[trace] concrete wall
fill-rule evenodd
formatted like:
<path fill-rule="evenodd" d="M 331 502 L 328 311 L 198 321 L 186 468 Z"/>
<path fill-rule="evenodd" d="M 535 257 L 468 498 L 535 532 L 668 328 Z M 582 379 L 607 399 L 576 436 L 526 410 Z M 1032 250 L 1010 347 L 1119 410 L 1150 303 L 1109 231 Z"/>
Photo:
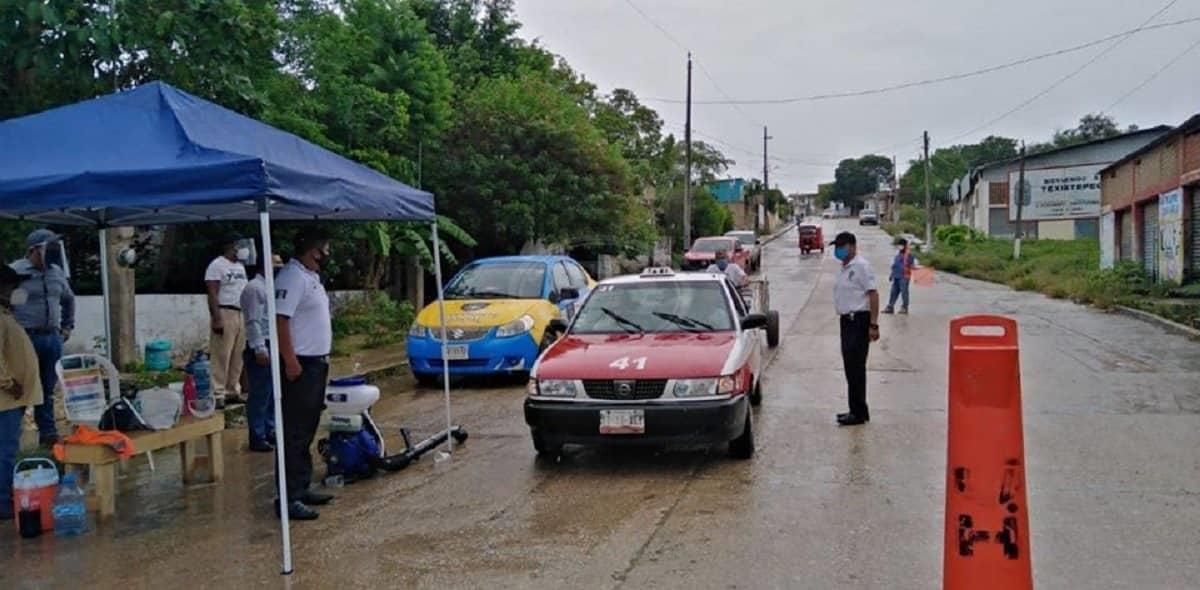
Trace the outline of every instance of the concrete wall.
<path fill-rule="evenodd" d="M 177 359 L 182 359 L 196 349 L 207 348 L 209 329 L 209 318 L 205 294 L 186 294 L 170 295 L 156 294 L 152 295 L 137 295 L 135 301 L 136 341 L 140 359 L 147 342 L 159 339 L 169 340 L 172 344 L 172 354 Z M 76 298 L 76 328 L 65 348 L 68 354 L 88 352 L 103 352 L 103 304 L 101 296 L 81 296 Z M 335 305 L 340 301 L 362 295 L 362 291 L 341 291 L 331 294 Z"/>

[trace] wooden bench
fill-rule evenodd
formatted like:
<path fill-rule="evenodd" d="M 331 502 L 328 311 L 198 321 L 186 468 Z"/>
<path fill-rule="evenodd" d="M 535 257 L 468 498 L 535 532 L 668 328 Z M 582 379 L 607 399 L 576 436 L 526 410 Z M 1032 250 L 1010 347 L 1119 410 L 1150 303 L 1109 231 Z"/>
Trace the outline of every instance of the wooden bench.
<path fill-rule="evenodd" d="M 135 452 L 139 454 L 178 445 L 181 458 L 183 484 L 196 482 L 197 462 L 196 444 L 200 438 L 207 439 L 207 461 L 212 482 L 223 480 L 224 468 L 221 439 L 225 424 L 223 413 L 219 412 L 203 420 L 185 416 L 172 429 L 159 431 L 139 431 L 127 434 L 133 440 Z M 63 463 L 70 469 L 80 466 L 87 466 L 89 470 L 89 479 L 94 485 L 94 495 L 88 497 L 89 509 L 98 510 L 101 518 L 112 516 L 115 512 L 116 486 L 116 468 L 121 459 L 117 454 L 106 446 L 75 444 L 65 444 Z"/>

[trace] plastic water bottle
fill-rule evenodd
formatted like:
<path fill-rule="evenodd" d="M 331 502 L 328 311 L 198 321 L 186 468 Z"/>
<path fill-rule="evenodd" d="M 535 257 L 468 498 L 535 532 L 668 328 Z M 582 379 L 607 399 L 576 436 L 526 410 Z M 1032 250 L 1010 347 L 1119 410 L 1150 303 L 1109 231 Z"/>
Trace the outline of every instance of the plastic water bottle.
<path fill-rule="evenodd" d="M 190 366 L 190 371 L 193 376 L 194 382 L 196 389 L 196 400 L 202 400 L 207 399 L 212 397 L 212 388 L 210 376 L 210 362 L 207 356 L 201 352 L 197 352 Z"/>
<path fill-rule="evenodd" d="M 77 485 L 74 472 L 64 476 L 60 484 L 53 509 L 53 517 L 55 536 L 60 537 L 70 537 L 79 535 L 87 531 L 87 517 L 84 491 Z"/>

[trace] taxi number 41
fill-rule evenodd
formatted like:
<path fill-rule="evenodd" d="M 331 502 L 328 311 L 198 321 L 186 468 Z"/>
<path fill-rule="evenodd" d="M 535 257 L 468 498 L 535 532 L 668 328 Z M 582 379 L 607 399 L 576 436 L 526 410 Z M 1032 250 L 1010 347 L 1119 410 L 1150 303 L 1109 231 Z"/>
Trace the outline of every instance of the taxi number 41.
<path fill-rule="evenodd" d="M 644 370 L 646 366 L 647 358 L 643 357 L 632 358 L 630 357 L 621 357 L 611 362 L 609 367 L 620 370 L 627 370 L 634 367 L 637 370 Z"/>

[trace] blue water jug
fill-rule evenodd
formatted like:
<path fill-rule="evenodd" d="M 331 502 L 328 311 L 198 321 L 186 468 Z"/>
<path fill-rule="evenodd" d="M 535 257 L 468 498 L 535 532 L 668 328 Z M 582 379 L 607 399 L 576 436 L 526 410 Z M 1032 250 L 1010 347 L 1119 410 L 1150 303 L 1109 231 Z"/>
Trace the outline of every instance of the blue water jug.
<path fill-rule="evenodd" d="M 165 371 L 171 369 L 171 342 L 164 340 L 155 340 L 145 344 L 145 364 L 147 369 L 151 371 Z"/>
<path fill-rule="evenodd" d="M 84 491 L 77 485 L 75 473 L 68 473 L 62 479 L 55 500 L 53 511 L 54 532 L 57 537 L 69 537 L 79 535 L 87 531 L 87 517 Z"/>

